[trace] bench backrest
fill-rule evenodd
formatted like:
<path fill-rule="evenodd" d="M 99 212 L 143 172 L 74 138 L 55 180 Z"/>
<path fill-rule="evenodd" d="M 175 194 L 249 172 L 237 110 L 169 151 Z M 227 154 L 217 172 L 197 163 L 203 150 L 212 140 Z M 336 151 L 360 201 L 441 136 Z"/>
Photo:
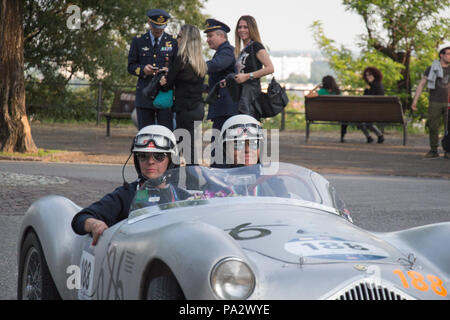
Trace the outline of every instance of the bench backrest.
<path fill-rule="evenodd" d="M 305 116 L 307 121 L 325 121 L 348 122 L 380 122 L 405 123 L 402 106 L 398 97 L 392 96 L 347 96 L 328 95 L 324 96 L 319 96 L 311 98 L 305 98 Z"/>
<path fill-rule="evenodd" d="M 111 108 L 111 112 L 118 113 L 131 113 L 135 107 L 135 91 L 125 91 L 117 90 L 115 93 L 114 100 Z"/>

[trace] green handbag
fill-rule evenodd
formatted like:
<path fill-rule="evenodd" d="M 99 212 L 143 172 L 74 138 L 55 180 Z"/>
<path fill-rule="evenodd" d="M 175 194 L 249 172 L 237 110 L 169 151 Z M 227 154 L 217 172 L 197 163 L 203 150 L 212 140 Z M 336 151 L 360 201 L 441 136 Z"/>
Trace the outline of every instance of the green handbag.
<path fill-rule="evenodd" d="M 160 90 L 154 100 L 153 103 L 154 106 L 159 109 L 164 109 L 171 108 L 173 105 L 173 90 L 164 91 Z"/>

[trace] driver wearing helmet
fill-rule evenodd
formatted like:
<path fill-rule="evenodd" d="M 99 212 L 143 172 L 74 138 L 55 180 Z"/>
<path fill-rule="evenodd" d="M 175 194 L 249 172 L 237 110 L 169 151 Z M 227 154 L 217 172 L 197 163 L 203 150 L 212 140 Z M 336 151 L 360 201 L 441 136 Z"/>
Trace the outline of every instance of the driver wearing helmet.
<path fill-rule="evenodd" d="M 93 237 L 92 245 L 96 244 L 98 239 L 107 228 L 128 217 L 130 208 L 137 191 L 153 189 L 158 191 L 158 197 L 151 196 L 146 199 L 147 203 L 154 201 L 153 205 L 187 199 L 190 195 L 184 190 L 174 187 L 167 182 L 168 174 L 166 171 L 176 167 L 173 161 L 173 157 L 178 155 L 175 135 L 167 128 L 160 125 L 151 125 L 145 127 L 139 131 L 133 140 L 130 157 L 133 155 L 134 159 L 134 163 L 138 176 L 137 180 L 129 184 L 125 181 L 123 186 L 117 188 L 112 192 L 106 195 L 100 200 L 83 209 L 75 215 L 72 221 L 72 227 L 75 233 L 82 235 L 91 233 Z"/>
<path fill-rule="evenodd" d="M 263 130 L 259 122 L 254 118 L 248 115 L 240 114 L 229 118 L 223 125 L 221 130 L 220 139 L 222 143 L 223 157 L 224 164 L 215 164 L 211 167 L 220 168 L 231 168 L 243 166 L 248 166 L 261 163 L 261 145 L 263 144 L 264 140 Z"/>

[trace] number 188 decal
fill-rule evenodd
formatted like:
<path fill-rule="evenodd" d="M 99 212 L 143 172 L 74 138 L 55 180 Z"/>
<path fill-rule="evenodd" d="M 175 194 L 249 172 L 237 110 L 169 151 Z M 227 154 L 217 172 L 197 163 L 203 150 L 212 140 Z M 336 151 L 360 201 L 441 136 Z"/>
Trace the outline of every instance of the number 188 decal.
<path fill-rule="evenodd" d="M 431 290 L 437 295 L 444 297 L 446 297 L 448 293 L 446 289 L 443 285 L 443 281 L 438 277 L 434 275 L 429 274 L 424 277 L 421 273 L 411 270 L 406 272 L 407 276 L 405 274 L 402 270 L 396 269 L 392 272 L 398 276 L 399 276 L 401 282 L 404 288 L 410 288 L 410 284 L 417 290 L 425 292 Z"/>

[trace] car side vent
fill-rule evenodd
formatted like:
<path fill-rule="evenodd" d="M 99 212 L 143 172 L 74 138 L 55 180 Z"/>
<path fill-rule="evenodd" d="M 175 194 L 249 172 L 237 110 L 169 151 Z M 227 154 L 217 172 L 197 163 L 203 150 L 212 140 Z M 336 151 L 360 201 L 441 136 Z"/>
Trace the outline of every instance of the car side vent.
<path fill-rule="evenodd" d="M 357 282 L 341 290 L 327 299 L 338 300 L 409 300 L 413 299 L 413 298 L 389 285 L 384 285 L 376 284 L 372 282 L 360 281 L 362 282 Z"/>

